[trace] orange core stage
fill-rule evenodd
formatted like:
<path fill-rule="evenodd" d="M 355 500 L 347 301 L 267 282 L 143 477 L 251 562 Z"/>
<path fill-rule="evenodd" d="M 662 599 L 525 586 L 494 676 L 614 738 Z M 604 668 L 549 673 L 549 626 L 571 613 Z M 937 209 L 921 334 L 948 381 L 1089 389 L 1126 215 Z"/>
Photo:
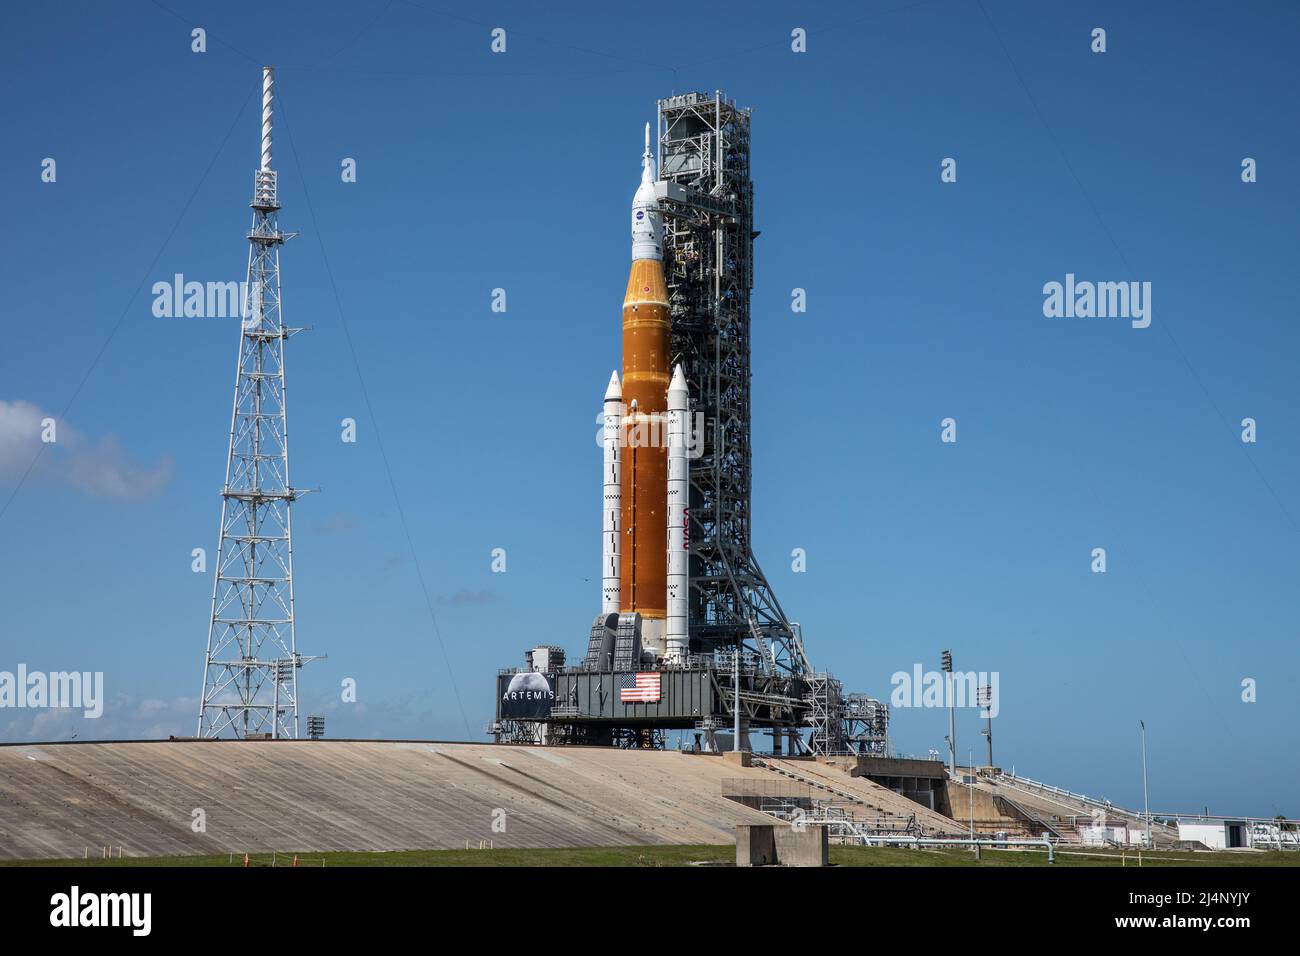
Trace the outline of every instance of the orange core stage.
<path fill-rule="evenodd" d="M 620 612 L 639 612 L 643 618 L 663 620 L 666 616 L 667 562 L 667 392 L 669 384 L 670 315 L 662 263 L 657 259 L 633 260 L 622 312 L 623 416 L 620 436 L 622 547 L 620 551 Z"/>

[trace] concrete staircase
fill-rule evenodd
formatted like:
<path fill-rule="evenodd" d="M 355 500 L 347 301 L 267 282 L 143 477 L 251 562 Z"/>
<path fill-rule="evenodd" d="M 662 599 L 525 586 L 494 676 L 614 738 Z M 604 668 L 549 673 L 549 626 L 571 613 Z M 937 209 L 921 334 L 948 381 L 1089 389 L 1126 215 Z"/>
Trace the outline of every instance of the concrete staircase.
<path fill-rule="evenodd" d="M 1106 801 L 1071 792 L 1029 779 L 1008 774 L 1003 774 L 996 777 L 979 779 L 978 786 L 1029 815 L 1036 817 L 1053 834 L 1059 833 L 1063 839 L 1076 842 L 1080 839 L 1075 819 L 1091 820 L 1094 814 L 1103 814 L 1108 818 L 1125 821 L 1131 826 L 1146 826 L 1143 816 L 1138 812 L 1115 806 Z M 1152 840 L 1157 845 L 1176 845 L 1178 838 L 1177 829 L 1152 820 Z"/>
<path fill-rule="evenodd" d="M 964 835 L 964 829 L 949 818 L 863 777 L 851 777 L 842 772 L 814 762 L 766 757 L 754 757 L 754 766 L 761 766 L 775 774 L 825 793 L 844 803 L 863 808 L 874 813 L 889 829 L 921 836 L 936 836 L 945 834 Z"/>
<path fill-rule="evenodd" d="M 1006 816 L 1023 821 L 1022 828 L 1027 836 L 1036 836 L 1045 833 L 1056 839 L 1074 842 L 1078 840 L 1077 830 L 1054 815 L 1040 813 L 1030 809 L 1003 794 L 992 794 L 994 803 L 1002 809 Z"/>

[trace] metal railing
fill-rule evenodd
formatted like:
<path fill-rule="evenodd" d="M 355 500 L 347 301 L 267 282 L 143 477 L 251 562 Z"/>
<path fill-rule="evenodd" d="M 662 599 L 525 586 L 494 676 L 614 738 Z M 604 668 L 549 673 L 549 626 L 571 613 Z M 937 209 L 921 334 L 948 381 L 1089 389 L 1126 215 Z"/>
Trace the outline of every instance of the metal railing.
<path fill-rule="evenodd" d="M 1002 772 L 997 779 L 1002 783 L 1029 793 L 1038 793 L 1074 801 L 1116 816 L 1139 822 L 1145 825 L 1147 818 L 1144 814 L 1114 805 L 1111 801 L 1091 797 L 1008 772 Z M 1152 813 L 1150 822 L 1153 830 L 1159 828 L 1167 831 L 1172 829 L 1170 825 L 1159 820 Z"/>

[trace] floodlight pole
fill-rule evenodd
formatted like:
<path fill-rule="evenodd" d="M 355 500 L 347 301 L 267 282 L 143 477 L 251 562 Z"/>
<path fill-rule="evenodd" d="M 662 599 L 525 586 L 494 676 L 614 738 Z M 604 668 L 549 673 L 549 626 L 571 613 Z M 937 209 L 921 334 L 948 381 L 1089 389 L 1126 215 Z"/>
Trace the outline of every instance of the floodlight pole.
<path fill-rule="evenodd" d="M 969 758 L 972 770 L 972 774 L 969 785 L 968 783 L 969 797 L 970 829 L 971 839 L 975 839 L 974 815 L 973 806 L 974 781 L 973 766 L 973 748 L 969 753 Z"/>
<path fill-rule="evenodd" d="M 991 713 L 992 693 L 991 685 L 983 685 L 979 690 L 980 705 L 985 709 L 986 727 L 982 734 L 987 738 L 988 760 L 988 766 L 991 772 L 994 765 L 993 759 L 992 736 L 992 717 Z"/>
<path fill-rule="evenodd" d="M 950 755 L 949 768 L 952 779 L 957 779 L 956 765 L 955 722 L 953 674 L 952 655 L 950 650 L 944 649 L 941 653 L 942 668 L 946 676 L 946 688 L 948 700 L 949 716 L 949 733 L 948 738 Z"/>
<path fill-rule="evenodd" d="M 1146 842 L 1149 849 L 1151 846 L 1151 820 L 1149 806 L 1146 740 L 1145 725 L 1144 721 L 1140 720 L 1142 747 L 1144 802 L 1144 814 L 1146 821 Z"/>

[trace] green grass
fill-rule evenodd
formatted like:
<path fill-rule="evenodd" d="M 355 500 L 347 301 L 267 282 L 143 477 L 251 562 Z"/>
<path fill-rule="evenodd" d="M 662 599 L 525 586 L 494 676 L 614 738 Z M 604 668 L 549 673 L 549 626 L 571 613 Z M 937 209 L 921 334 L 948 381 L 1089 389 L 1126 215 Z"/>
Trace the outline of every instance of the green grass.
<path fill-rule="evenodd" d="M 735 862 L 733 845 L 696 845 L 692 846 L 633 846 L 629 847 L 464 850 L 432 850 L 368 853 L 299 853 L 300 866 L 353 867 L 391 866 L 404 867 L 560 867 L 687 866 L 697 864 L 729 865 Z M 969 867 L 1048 866 L 1045 852 L 984 849 L 978 862 L 970 851 L 962 849 L 917 849 L 882 847 L 831 846 L 831 863 L 840 866 L 964 866 Z M 1142 866 L 1197 866 L 1220 867 L 1255 866 L 1300 866 L 1300 853 L 1201 853 L 1163 851 L 1142 854 Z M 121 859 L 4 861 L 5 866 L 146 867 L 243 867 L 243 854 L 235 855 L 233 864 L 229 856 L 125 857 Z M 1103 850 L 1057 850 L 1057 866 L 1138 866 L 1137 854 Z M 253 854 L 249 864 L 262 867 L 272 866 L 272 854 Z M 294 854 L 275 854 L 275 866 L 290 866 Z"/>

